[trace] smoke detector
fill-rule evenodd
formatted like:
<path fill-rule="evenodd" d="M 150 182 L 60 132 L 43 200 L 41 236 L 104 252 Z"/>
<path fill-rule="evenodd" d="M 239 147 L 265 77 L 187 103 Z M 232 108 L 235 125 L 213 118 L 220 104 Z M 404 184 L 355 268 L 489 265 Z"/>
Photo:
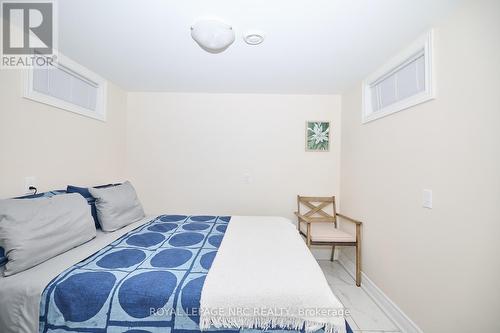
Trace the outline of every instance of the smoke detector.
<path fill-rule="evenodd" d="M 264 40 L 265 39 L 265 35 L 263 32 L 259 31 L 249 31 L 244 34 L 243 39 L 245 42 L 246 43 L 250 45 L 257 45 L 261 44 Z"/>

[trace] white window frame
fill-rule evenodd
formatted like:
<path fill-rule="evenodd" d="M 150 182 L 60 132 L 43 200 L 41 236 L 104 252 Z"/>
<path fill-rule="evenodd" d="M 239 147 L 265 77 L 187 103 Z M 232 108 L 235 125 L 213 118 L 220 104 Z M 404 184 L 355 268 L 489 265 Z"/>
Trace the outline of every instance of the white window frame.
<path fill-rule="evenodd" d="M 102 77 L 83 66 L 70 59 L 59 52 L 57 56 L 57 64 L 53 65 L 59 68 L 68 70 L 72 72 L 72 75 L 76 74 L 84 79 L 93 83 L 97 86 L 96 106 L 96 110 L 90 110 L 80 106 L 37 91 L 33 87 L 33 73 L 34 67 L 27 69 L 25 73 L 24 86 L 24 97 L 31 100 L 52 106 L 88 117 L 102 121 L 106 121 L 107 105 L 107 81 Z"/>
<path fill-rule="evenodd" d="M 372 74 L 362 82 L 362 123 L 364 124 L 428 101 L 436 98 L 435 89 L 435 84 L 433 47 L 434 33 L 432 29 L 429 32 L 419 38 L 411 45 L 397 55 Z M 391 75 L 402 67 L 414 60 L 416 55 L 421 55 L 423 51 L 424 56 L 425 70 L 425 89 L 421 92 L 387 106 L 378 110 L 374 110 L 372 104 L 372 91 L 371 87 L 376 83 Z"/>

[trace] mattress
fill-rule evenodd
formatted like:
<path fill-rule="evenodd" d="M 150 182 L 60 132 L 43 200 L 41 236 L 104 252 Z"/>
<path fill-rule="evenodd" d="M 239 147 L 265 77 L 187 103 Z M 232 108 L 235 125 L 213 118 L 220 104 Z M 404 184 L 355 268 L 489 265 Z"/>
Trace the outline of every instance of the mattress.
<path fill-rule="evenodd" d="M 157 332 L 190 333 L 199 332 L 199 302 L 204 281 L 231 218 L 227 216 L 199 216 L 164 215 L 156 217 L 149 217 L 112 233 L 99 232 L 95 239 L 26 271 L 10 277 L 0 277 L 0 331 L 5 333 L 68 332 L 153 333 Z M 262 330 L 242 329 L 209 329 L 209 331 L 232 332 L 256 332 Z"/>

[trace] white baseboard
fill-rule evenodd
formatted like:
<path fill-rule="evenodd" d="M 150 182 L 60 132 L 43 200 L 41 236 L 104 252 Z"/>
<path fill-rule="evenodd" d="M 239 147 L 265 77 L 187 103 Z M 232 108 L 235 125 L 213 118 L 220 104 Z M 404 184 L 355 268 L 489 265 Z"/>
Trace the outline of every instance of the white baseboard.
<path fill-rule="evenodd" d="M 380 290 L 375 284 L 375 283 L 368 278 L 365 273 L 362 273 L 361 287 L 387 315 L 398 327 L 403 333 L 424 333 L 382 290 Z M 341 252 L 338 259 L 341 264 L 352 277 L 355 278 L 355 263 L 350 260 L 343 252 Z"/>

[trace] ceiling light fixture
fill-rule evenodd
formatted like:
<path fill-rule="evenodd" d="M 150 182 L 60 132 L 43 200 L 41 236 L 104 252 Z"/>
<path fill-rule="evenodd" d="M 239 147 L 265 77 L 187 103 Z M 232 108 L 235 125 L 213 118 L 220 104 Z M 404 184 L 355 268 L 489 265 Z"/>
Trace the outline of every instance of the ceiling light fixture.
<path fill-rule="evenodd" d="M 265 37 L 264 33 L 263 33 L 259 31 L 248 31 L 243 37 L 243 39 L 247 44 L 252 45 L 258 45 L 262 43 L 264 41 Z"/>
<path fill-rule="evenodd" d="M 214 20 L 199 20 L 191 28 L 191 36 L 198 44 L 202 48 L 206 51 L 212 53 L 220 53 L 229 47 L 235 41 L 235 34 L 231 26 L 222 22 Z"/>

